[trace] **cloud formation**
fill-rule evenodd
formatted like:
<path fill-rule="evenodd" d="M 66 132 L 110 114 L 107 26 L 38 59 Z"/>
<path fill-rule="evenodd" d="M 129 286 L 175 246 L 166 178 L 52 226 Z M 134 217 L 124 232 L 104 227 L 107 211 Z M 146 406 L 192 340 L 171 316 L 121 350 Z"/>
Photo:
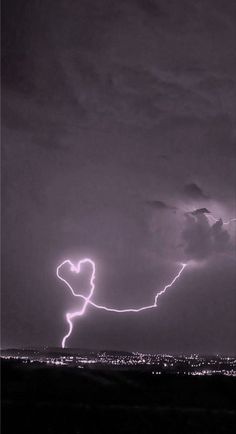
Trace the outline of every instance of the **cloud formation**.
<path fill-rule="evenodd" d="M 3 105 L 3 118 L 6 124 L 5 179 L 7 183 L 4 189 L 6 207 L 4 236 L 5 280 L 3 287 L 3 323 L 8 344 L 23 345 L 46 345 L 57 341 L 59 315 L 67 300 L 58 290 L 52 270 L 64 256 L 93 256 L 101 272 L 101 298 L 118 303 L 125 299 L 127 303 L 148 298 L 143 289 L 154 288 L 176 272 L 176 262 L 185 260 L 182 248 L 189 249 L 188 258 L 196 257 L 197 243 L 204 242 L 207 250 L 209 224 L 201 237 L 193 234 L 199 229 L 194 214 L 184 218 L 184 213 L 205 207 L 225 220 L 235 215 L 235 92 L 236 86 L 234 34 L 235 1 L 191 0 L 129 0 L 118 2 L 114 0 L 64 0 L 47 2 L 7 0 L 8 13 L 4 24 L 8 30 L 8 36 L 3 42 L 3 96 L 7 100 Z M 212 306 L 211 290 L 219 293 L 219 306 L 222 306 L 221 292 L 223 276 L 227 277 L 230 296 L 235 297 L 235 280 L 228 270 L 222 273 L 219 266 L 213 264 L 208 289 L 204 294 L 206 305 Z M 119 321 L 117 336 L 121 336 L 122 348 L 133 349 L 146 342 L 147 334 L 140 317 L 140 330 L 127 334 L 128 323 Z M 81 345 L 102 345 L 99 336 L 108 333 L 103 346 L 114 347 L 114 330 L 102 315 L 100 330 L 96 319 L 93 327 L 98 334 L 83 341 L 82 329 L 78 338 Z M 195 351 L 192 336 L 184 336 L 191 325 L 195 332 L 199 321 L 192 318 L 176 341 L 176 326 L 169 340 L 171 349 Z M 176 301 L 186 302 L 189 312 L 189 281 L 182 279 L 178 299 L 173 297 L 173 309 L 168 318 L 178 323 Z M 224 243 L 223 227 L 216 226 L 212 231 L 210 251 L 220 249 Z M 168 351 L 165 346 L 158 347 L 162 334 L 149 334 L 148 350 Z M 217 326 L 221 328 L 225 315 L 216 315 L 214 326 L 217 352 L 221 347 Z M 192 273 L 196 294 L 206 282 L 201 272 L 197 277 Z M 201 323 L 202 342 L 212 345 L 212 336 Z M 229 335 L 226 327 L 223 342 L 228 349 L 235 348 L 235 336 L 225 344 Z M 155 314 L 156 328 L 165 327 L 160 315 Z M 226 255 L 217 255 L 212 262 L 224 263 Z M 225 229 L 233 236 L 234 225 L 226 225 Z M 190 230 L 183 243 L 182 229 Z M 202 297 L 199 297 L 199 309 L 202 321 Z M 231 302 L 233 331 L 235 313 Z M 52 310 L 58 312 L 58 320 L 51 315 Z M 22 288 L 19 307 L 18 288 Z M 184 186 L 188 186 L 188 195 L 184 194 Z M 219 269 L 222 281 L 216 276 Z M 177 207 L 175 212 L 169 205 Z"/>
<path fill-rule="evenodd" d="M 193 216 L 201 214 L 210 214 L 210 211 L 206 208 L 199 208 L 190 213 L 193 215 Z"/>
<path fill-rule="evenodd" d="M 155 200 L 151 200 L 146 202 L 147 204 L 148 205 L 157 210 L 163 211 L 168 210 L 176 210 L 176 207 L 174 206 L 169 205 L 163 201 Z"/>
<path fill-rule="evenodd" d="M 202 260 L 207 258 L 215 253 L 224 253 L 230 249 L 230 237 L 227 231 L 223 227 L 223 223 L 221 219 L 211 226 L 206 216 L 202 213 L 198 213 L 194 215 L 196 216 L 191 216 L 188 214 L 185 215 L 186 220 L 184 229 L 182 233 L 182 237 L 184 241 L 184 251 L 188 259 Z"/>
<path fill-rule="evenodd" d="M 208 199 L 208 197 L 199 186 L 195 183 L 191 183 L 186 185 L 185 184 L 184 191 L 185 196 L 191 199 L 199 200 L 202 199 Z"/>

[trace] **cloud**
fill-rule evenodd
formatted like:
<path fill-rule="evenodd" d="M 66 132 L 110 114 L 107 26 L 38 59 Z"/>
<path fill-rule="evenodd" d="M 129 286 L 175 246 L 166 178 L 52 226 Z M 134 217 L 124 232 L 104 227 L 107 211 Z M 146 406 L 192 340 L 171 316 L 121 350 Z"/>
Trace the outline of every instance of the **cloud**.
<path fill-rule="evenodd" d="M 201 260 L 207 258 L 213 254 L 218 253 L 224 253 L 230 250 L 230 237 L 227 231 L 223 227 L 223 223 L 221 219 L 211 226 L 203 212 L 201 213 L 196 213 L 193 217 L 186 213 L 185 218 L 186 218 L 185 227 L 182 233 L 182 238 L 184 242 L 184 249 L 186 256 L 190 259 Z"/>
<path fill-rule="evenodd" d="M 201 208 L 197 209 L 192 212 L 189 213 L 192 214 L 194 216 L 201 214 L 210 214 L 210 211 L 206 208 Z"/>
<path fill-rule="evenodd" d="M 155 0 L 136 0 L 137 4 L 141 10 L 145 12 L 149 17 L 154 18 L 155 18 L 161 15 L 162 13 L 161 9 Z"/>
<path fill-rule="evenodd" d="M 168 210 L 176 210 L 176 207 L 172 206 L 169 205 L 162 201 L 156 200 L 151 200 L 146 202 L 147 204 L 148 205 L 157 210 L 163 211 Z"/>
<path fill-rule="evenodd" d="M 233 128 L 234 122 L 233 115 L 235 79 L 235 73 L 232 69 L 233 47 L 227 42 L 233 38 L 233 15 L 230 4 L 224 5 L 214 5 L 214 15 L 212 15 L 212 7 L 204 1 L 201 7 L 193 2 L 181 2 L 177 5 L 165 0 L 129 0 L 125 2 L 82 0 L 78 2 L 70 2 L 70 7 L 64 8 L 64 0 L 49 8 L 46 4 L 35 2 L 29 15 L 25 14 L 24 8 L 18 11 L 18 16 L 9 14 L 6 27 L 14 27 L 14 33 L 8 32 L 8 43 L 3 43 L 3 47 L 12 47 L 4 58 L 8 64 L 3 70 L 3 77 L 6 81 L 8 88 L 20 95 L 22 99 L 17 105 L 13 118 L 14 101 L 9 93 L 7 97 L 10 112 L 7 117 L 20 127 L 22 118 L 27 127 L 28 117 L 35 126 L 39 118 L 31 109 L 30 105 L 38 104 L 40 116 L 46 123 L 49 115 L 60 123 L 77 124 L 81 127 L 106 125 L 115 122 L 146 127 L 159 124 L 175 118 L 183 118 L 190 123 L 195 120 L 204 126 L 207 120 L 213 123 L 213 136 L 217 124 L 221 129 L 221 123 L 214 122 L 214 117 L 219 117 L 227 111 L 231 128 L 226 127 L 226 132 Z M 26 114 L 22 109 L 22 103 L 28 105 Z M 32 53 L 31 46 L 37 46 L 37 53 Z M 214 37 L 208 39 L 209 27 Z M 44 33 L 39 23 L 44 20 Z M 219 99 L 224 94 L 224 107 Z M 20 26 L 24 21 L 24 32 Z M 217 60 L 213 55 L 217 50 Z M 21 57 L 16 53 L 25 53 Z M 202 49 L 195 50 L 196 45 Z"/>
<path fill-rule="evenodd" d="M 184 186 L 184 193 L 188 198 L 197 200 L 202 199 L 207 199 L 209 198 L 203 191 L 196 183 L 191 183 Z"/>

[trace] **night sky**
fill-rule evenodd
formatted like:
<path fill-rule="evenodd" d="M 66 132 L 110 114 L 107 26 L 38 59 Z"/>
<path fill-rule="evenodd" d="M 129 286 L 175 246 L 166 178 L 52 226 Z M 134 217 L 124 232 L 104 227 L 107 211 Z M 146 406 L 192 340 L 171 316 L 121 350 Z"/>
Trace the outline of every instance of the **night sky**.
<path fill-rule="evenodd" d="M 236 215 L 235 184 L 236 43 L 236 4 L 234 0 L 49 0 L 6 0 L 3 15 L 4 27 L 2 55 L 3 179 L 2 251 L 3 255 L 2 314 L 2 346 L 59 346 L 66 329 L 65 312 L 75 307 L 75 301 L 68 289 L 56 277 L 56 266 L 67 257 L 75 262 L 85 256 L 93 257 L 97 268 L 95 301 L 100 304 L 122 308 L 151 304 L 156 292 L 170 282 L 184 261 L 190 263 L 177 283 L 160 300 L 156 309 L 135 314 L 113 314 L 89 308 L 83 318 L 74 320 L 74 332 L 67 345 L 75 347 L 160 352 L 235 353 L 236 319 L 235 223 L 224 225 L 209 220 L 209 214 L 226 221 Z"/>

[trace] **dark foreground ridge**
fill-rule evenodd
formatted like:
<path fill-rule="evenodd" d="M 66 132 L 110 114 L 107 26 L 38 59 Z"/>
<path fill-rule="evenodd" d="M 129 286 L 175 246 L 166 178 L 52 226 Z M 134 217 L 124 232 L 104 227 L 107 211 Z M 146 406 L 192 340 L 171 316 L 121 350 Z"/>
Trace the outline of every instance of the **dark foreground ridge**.
<path fill-rule="evenodd" d="M 234 407 L 236 378 L 224 376 L 211 376 L 157 375 L 152 375 L 152 371 L 144 369 L 125 369 L 90 368 L 86 366 L 83 370 L 77 367 L 55 366 L 37 362 L 25 364 L 22 360 L 2 359 L 2 377 L 3 433 L 65 434 L 136 433 L 141 434 L 156 433 L 207 434 L 234 433 L 235 411 Z"/>

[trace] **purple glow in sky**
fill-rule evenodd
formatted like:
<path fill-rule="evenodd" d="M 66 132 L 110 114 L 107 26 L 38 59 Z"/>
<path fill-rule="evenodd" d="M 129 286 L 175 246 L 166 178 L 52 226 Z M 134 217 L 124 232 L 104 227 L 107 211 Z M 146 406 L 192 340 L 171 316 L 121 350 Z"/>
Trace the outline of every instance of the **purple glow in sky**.
<path fill-rule="evenodd" d="M 48 2 L 35 0 L 7 0 L 3 6 L 2 67 L 2 205 L 2 346 L 54 346 L 65 333 L 63 313 L 85 310 L 76 328 L 76 318 L 71 318 L 74 328 L 67 345 L 89 348 L 161 352 L 233 353 L 235 349 L 236 224 L 232 219 L 236 214 L 235 188 L 236 126 L 235 0 L 98 0 L 52 0 Z M 87 302 L 67 291 L 58 291 L 54 270 L 66 258 L 76 265 L 79 258 L 92 258 L 96 267 L 96 290 Z M 158 299 L 158 309 L 149 309 L 137 315 L 108 312 L 91 305 L 96 302 L 101 306 L 120 308 L 143 306 L 154 301 L 153 289 L 162 288 L 178 271 L 181 263 L 188 263 L 187 269 L 171 290 Z M 79 289 L 91 264 L 81 264 L 81 273 L 61 274 L 73 287 L 77 276 Z"/>

